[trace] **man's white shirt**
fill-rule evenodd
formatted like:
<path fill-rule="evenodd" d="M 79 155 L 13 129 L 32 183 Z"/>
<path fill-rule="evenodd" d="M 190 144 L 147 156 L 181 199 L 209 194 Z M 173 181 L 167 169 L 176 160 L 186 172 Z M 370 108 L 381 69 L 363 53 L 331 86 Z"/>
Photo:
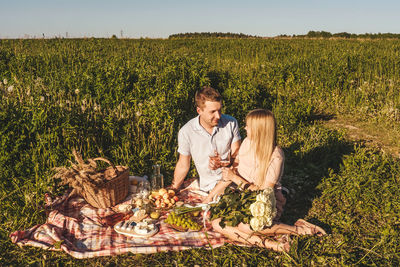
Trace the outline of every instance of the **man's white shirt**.
<path fill-rule="evenodd" d="M 218 181 L 221 179 L 221 168 L 213 171 L 208 168 L 209 162 L 209 156 L 212 155 L 215 147 L 221 157 L 224 157 L 229 151 L 232 144 L 241 139 L 239 131 L 239 127 L 236 119 L 228 115 L 222 114 L 220 119 L 218 125 L 213 128 L 212 134 L 209 134 L 200 124 L 199 115 L 188 122 L 181 128 L 178 134 L 178 152 L 183 155 L 187 156 L 191 156 L 195 164 L 200 180 L 200 189 L 207 192 L 213 189 Z"/>

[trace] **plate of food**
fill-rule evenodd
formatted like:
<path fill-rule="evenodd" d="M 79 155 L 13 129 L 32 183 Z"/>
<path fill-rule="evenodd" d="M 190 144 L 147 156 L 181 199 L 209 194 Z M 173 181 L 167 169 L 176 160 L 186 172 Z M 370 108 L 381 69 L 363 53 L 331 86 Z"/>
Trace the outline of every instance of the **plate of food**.
<path fill-rule="evenodd" d="M 148 217 L 148 215 L 145 209 L 142 209 L 136 208 L 132 210 L 133 212 L 133 214 L 130 218 L 130 220 L 135 222 L 137 223 Z"/>
<path fill-rule="evenodd" d="M 151 220 L 144 220 L 140 222 L 137 223 L 133 221 L 127 220 L 129 221 L 122 221 L 118 223 L 114 226 L 114 230 L 118 233 L 129 236 L 134 237 L 150 237 L 155 235 L 159 230 L 158 226 L 154 224 Z"/>
<path fill-rule="evenodd" d="M 177 231 L 183 232 L 190 231 L 199 231 L 202 229 L 202 225 L 195 221 L 195 219 L 191 217 L 188 213 L 182 214 L 177 214 L 174 212 L 170 212 L 164 222 L 168 225 L 167 226 Z"/>
<path fill-rule="evenodd" d="M 175 195 L 175 191 L 170 189 L 170 191 L 164 188 L 159 189 L 159 190 L 151 192 L 149 196 L 149 199 L 153 201 L 155 208 L 161 210 L 168 210 L 176 205 L 176 203 L 180 201 L 179 200 L 178 196 Z"/>

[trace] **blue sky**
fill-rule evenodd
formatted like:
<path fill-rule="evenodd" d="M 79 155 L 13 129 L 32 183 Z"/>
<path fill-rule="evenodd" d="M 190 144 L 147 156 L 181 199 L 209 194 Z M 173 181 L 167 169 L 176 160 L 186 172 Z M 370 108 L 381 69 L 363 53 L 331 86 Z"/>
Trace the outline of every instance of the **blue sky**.
<path fill-rule="evenodd" d="M 67 32 L 69 37 L 110 37 L 114 34 L 120 37 L 122 31 L 123 37 L 138 38 L 142 37 L 159 38 L 166 38 L 171 34 L 185 32 L 229 32 L 242 33 L 261 36 L 276 36 L 282 34 L 305 34 L 311 30 L 319 31 L 359 33 L 372 33 L 385 32 L 400 33 L 400 1 L 390 0 L 353 0 L 338 0 L 334 1 L 314 0 L 283 0 L 277 1 L 263 0 L 226 0 L 149 0 L 145 1 L 127 0 L 0 0 L 0 38 L 41 37 L 43 33 L 48 37 L 60 36 L 65 37 Z"/>

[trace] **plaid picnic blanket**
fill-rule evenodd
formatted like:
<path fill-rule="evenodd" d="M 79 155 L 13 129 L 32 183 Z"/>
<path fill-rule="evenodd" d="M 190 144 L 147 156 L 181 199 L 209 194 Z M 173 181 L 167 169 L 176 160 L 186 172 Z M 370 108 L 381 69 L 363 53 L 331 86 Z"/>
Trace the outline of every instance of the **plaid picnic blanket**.
<path fill-rule="evenodd" d="M 165 251 L 176 251 L 199 247 L 209 248 L 222 246 L 228 239 L 224 238 L 221 234 L 213 231 L 209 222 L 206 222 L 206 228 L 198 232 L 178 232 L 168 227 L 164 221 L 167 212 L 163 213 L 158 222 L 159 231 L 155 236 L 142 238 L 125 236 L 114 231 L 113 227 L 109 226 L 104 226 L 102 218 L 116 213 L 115 208 L 100 209 L 94 208 L 88 204 L 85 200 L 80 197 L 74 197 L 64 201 L 49 213 L 45 224 L 35 226 L 29 229 L 15 232 L 10 235 L 12 242 L 20 246 L 33 246 L 51 250 L 62 250 L 76 258 L 88 258 L 100 256 L 111 256 L 128 252 L 135 253 L 155 253 Z M 187 203 L 198 203 L 202 201 L 202 196 L 196 193 L 197 189 L 190 185 L 177 195 Z M 122 204 L 129 204 L 131 200 L 131 194 Z"/>

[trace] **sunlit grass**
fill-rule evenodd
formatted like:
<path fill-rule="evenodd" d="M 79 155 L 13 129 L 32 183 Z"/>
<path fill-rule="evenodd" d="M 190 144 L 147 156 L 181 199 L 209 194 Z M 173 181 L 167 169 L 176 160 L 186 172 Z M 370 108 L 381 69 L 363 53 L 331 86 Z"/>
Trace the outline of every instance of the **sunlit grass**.
<path fill-rule="evenodd" d="M 2 213 L 0 220 L 0 262 L 5 265 L 63 265 L 67 264 L 82 265 L 218 265 L 398 265 L 400 260 L 399 237 L 399 162 L 392 157 L 347 141 L 342 130 L 328 130 L 320 121 L 344 114 L 383 131 L 399 122 L 399 71 L 400 41 L 392 40 L 367 41 L 347 40 L 111 40 L 102 39 L 59 40 L 0 40 L 0 209 Z M 72 147 L 80 150 L 84 157 L 104 156 L 117 164 L 128 165 L 135 175 L 149 174 L 153 163 L 161 163 L 167 182 L 171 181 L 176 158 L 177 134 L 180 127 L 195 115 L 193 96 L 196 89 L 204 85 L 210 85 L 220 90 L 224 98 L 224 111 L 237 118 L 242 127 L 244 118 L 249 110 L 260 107 L 272 109 L 276 115 L 279 127 L 279 141 L 286 154 L 284 185 L 292 189 L 283 218 L 285 222 L 292 223 L 299 218 L 305 218 L 327 229 L 330 234 L 324 238 L 310 237 L 295 238 L 290 254 L 280 254 L 262 249 L 241 247 L 229 245 L 211 250 L 198 249 L 149 255 L 134 254 L 83 260 L 76 260 L 62 252 L 51 252 L 29 247 L 20 248 L 10 242 L 9 233 L 45 222 L 45 214 L 42 207 L 44 192 L 62 193 L 63 189 L 52 178 L 52 167 L 66 165 L 71 157 Z"/>

